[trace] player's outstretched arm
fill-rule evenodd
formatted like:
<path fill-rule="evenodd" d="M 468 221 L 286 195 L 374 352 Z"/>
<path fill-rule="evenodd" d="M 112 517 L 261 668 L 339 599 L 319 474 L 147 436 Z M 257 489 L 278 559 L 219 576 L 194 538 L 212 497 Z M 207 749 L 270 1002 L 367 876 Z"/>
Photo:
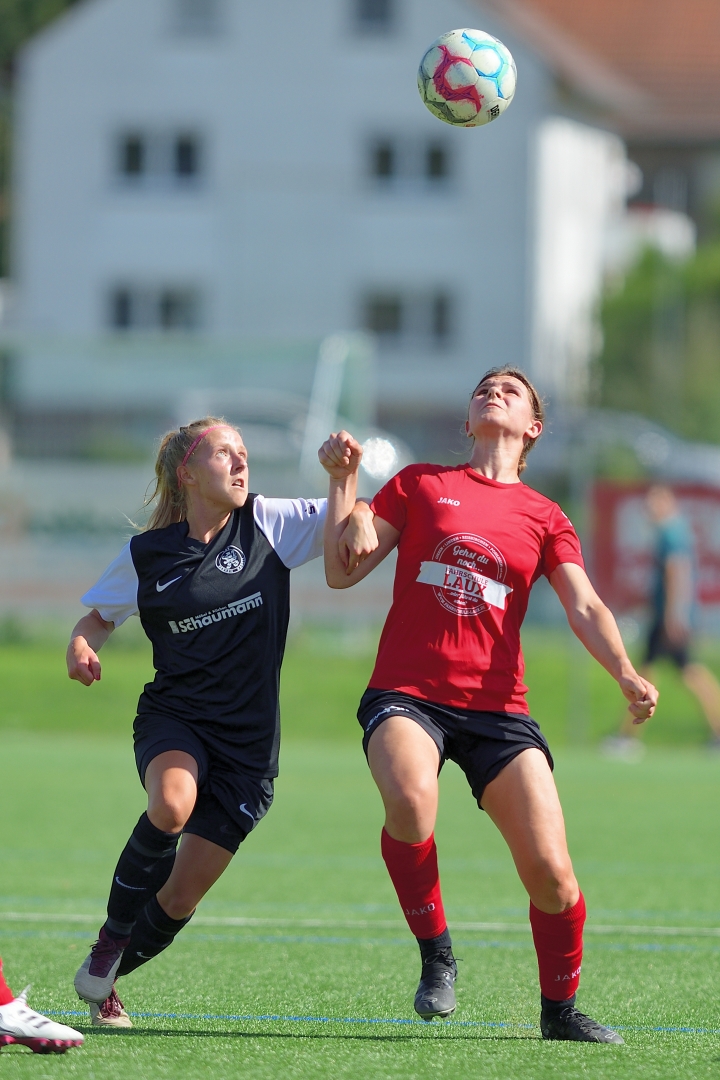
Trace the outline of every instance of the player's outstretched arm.
<path fill-rule="evenodd" d="M 93 609 L 90 613 L 82 617 L 73 629 L 67 651 L 66 658 L 69 678 L 88 686 L 101 679 L 101 665 L 97 654 L 114 630 L 114 623 L 103 620 L 98 611 Z"/>
<path fill-rule="evenodd" d="M 367 504 L 356 502 L 357 474 L 362 455 L 362 448 L 349 433 L 342 431 L 331 435 L 318 452 L 319 460 L 328 473 L 330 480 L 324 539 L 326 581 L 331 588 L 346 589 L 364 578 L 388 553 L 397 543 L 399 532 L 381 519 L 375 518 Z"/>
<path fill-rule="evenodd" d="M 655 687 L 636 672 L 628 657 L 613 615 L 598 596 L 584 570 L 576 564 L 563 563 L 550 576 L 550 581 L 564 607 L 570 627 L 589 652 L 615 678 L 628 702 L 635 724 L 642 723 L 653 715 L 658 699 L 658 692 Z"/>

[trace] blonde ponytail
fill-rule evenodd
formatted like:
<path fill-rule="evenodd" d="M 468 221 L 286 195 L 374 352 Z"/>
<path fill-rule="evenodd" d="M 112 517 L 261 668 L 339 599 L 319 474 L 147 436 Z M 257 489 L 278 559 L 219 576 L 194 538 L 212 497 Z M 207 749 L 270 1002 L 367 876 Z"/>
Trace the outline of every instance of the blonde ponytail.
<path fill-rule="evenodd" d="M 206 429 L 216 426 L 226 426 L 233 427 L 222 418 L 214 417 L 204 417 L 165 434 L 161 440 L 155 465 L 156 478 L 154 492 L 145 500 L 144 508 L 156 502 L 145 528 L 147 531 L 163 528 L 186 519 L 187 511 L 185 492 L 183 486 L 178 484 L 177 470 L 194 442 Z"/>

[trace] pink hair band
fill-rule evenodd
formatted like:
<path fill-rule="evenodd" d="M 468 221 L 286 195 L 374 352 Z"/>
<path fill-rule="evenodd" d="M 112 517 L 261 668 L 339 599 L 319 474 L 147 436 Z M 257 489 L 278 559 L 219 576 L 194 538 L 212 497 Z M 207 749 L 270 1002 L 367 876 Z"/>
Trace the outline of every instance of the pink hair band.
<path fill-rule="evenodd" d="M 216 424 L 202 431 L 191 444 L 184 457 L 179 467 L 185 466 L 191 455 L 198 445 L 206 436 L 210 432 L 218 428 L 227 426 L 223 424 Z M 182 482 L 178 476 L 178 489 L 182 488 Z"/>

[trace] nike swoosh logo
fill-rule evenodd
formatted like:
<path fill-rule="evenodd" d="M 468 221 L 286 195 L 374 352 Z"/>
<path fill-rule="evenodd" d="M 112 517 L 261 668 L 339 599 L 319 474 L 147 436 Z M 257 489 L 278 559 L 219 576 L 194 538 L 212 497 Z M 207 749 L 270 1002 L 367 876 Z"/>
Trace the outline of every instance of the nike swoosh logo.
<path fill-rule="evenodd" d="M 161 585 L 159 581 L 156 584 L 156 589 L 159 594 L 174 583 L 181 579 L 182 575 L 181 575 L 173 579 L 162 585 Z"/>
<path fill-rule="evenodd" d="M 239 805 L 240 811 L 244 813 L 251 818 L 254 823 L 254 814 L 250 812 L 247 808 L 247 804 L 245 803 Z"/>
<path fill-rule="evenodd" d="M 129 889 L 133 891 L 145 891 L 145 887 L 136 887 L 130 886 L 122 882 L 116 874 L 115 882 L 122 887 Z"/>
<path fill-rule="evenodd" d="M 140 951 L 136 951 L 136 956 L 147 960 L 155 958 L 154 956 L 148 956 Z"/>

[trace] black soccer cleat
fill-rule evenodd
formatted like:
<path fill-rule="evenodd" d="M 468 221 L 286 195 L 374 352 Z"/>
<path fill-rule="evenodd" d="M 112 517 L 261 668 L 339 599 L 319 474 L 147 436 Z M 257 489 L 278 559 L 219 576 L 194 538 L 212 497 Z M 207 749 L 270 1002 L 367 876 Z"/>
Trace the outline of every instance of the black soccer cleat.
<path fill-rule="evenodd" d="M 431 1021 L 436 1018 L 445 1019 L 455 1011 L 456 1003 L 454 984 L 457 977 L 457 965 L 452 953 L 452 948 L 441 948 L 423 960 L 421 978 L 414 1002 L 415 1011 L 426 1021 Z"/>
<path fill-rule="evenodd" d="M 577 1041 L 619 1045 L 624 1045 L 624 1040 L 617 1032 L 600 1024 L 576 1009 L 573 1004 L 574 998 L 558 1009 L 558 1004 L 554 1003 L 549 1007 L 543 1003 L 540 1025 L 543 1039 L 550 1040 Z"/>

